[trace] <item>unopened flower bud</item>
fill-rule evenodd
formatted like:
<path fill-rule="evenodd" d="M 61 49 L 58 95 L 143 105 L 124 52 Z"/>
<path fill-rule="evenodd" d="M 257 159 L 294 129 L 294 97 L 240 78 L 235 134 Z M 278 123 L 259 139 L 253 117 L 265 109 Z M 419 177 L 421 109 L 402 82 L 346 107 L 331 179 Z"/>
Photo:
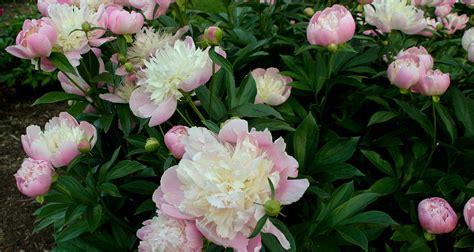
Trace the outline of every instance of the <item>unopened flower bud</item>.
<path fill-rule="evenodd" d="M 312 17 L 315 13 L 314 9 L 310 7 L 308 7 L 303 10 L 303 11 L 307 16 Z"/>
<path fill-rule="evenodd" d="M 268 216 L 273 217 L 275 217 L 279 215 L 281 210 L 281 205 L 279 201 L 274 199 L 272 199 L 265 202 L 264 207 L 265 212 Z"/>
<path fill-rule="evenodd" d="M 134 70 L 134 66 L 130 63 L 128 62 L 124 64 L 125 70 L 130 73 L 131 72 L 135 71 Z"/>
<path fill-rule="evenodd" d="M 91 146 L 88 140 L 84 139 L 80 141 L 78 145 L 78 148 L 81 153 L 86 153 L 90 152 L 91 148 Z"/>
<path fill-rule="evenodd" d="M 338 46 L 335 44 L 330 44 L 328 47 L 328 51 L 332 53 L 338 52 L 337 51 Z"/>
<path fill-rule="evenodd" d="M 384 40 L 383 42 L 382 40 L 382 45 L 386 46 L 390 43 L 386 40 Z"/>
<path fill-rule="evenodd" d="M 81 29 L 85 32 L 89 32 L 91 29 L 92 28 L 90 23 L 86 21 L 87 22 L 83 22 L 81 26 Z"/>
<path fill-rule="evenodd" d="M 219 45 L 222 40 L 223 34 L 223 30 L 220 28 L 216 26 L 211 26 L 207 28 L 204 33 L 204 40 L 205 40 L 211 45 Z"/>
<path fill-rule="evenodd" d="M 146 140 L 145 149 L 147 152 L 151 153 L 157 151 L 160 145 L 159 141 L 156 138 L 152 137 L 151 137 Z"/>
<path fill-rule="evenodd" d="M 121 54 L 120 55 L 119 53 L 118 58 L 119 63 L 123 65 L 127 63 L 127 59 L 126 56 L 125 56 Z"/>

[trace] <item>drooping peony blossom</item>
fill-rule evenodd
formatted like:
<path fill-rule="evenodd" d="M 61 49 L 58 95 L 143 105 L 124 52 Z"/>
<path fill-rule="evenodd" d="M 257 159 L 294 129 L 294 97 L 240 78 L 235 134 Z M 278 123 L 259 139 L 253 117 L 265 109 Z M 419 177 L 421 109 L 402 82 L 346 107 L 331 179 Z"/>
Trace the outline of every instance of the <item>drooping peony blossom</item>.
<path fill-rule="evenodd" d="M 97 47 L 111 38 L 101 38 L 105 32 L 103 29 L 96 29 L 88 32 L 87 37 L 85 32 L 81 30 L 84 23 L 89 23 L 91 27 L 98 27 L 105 28 L 106 18 L 101 15 L 105 12 L 103 4 L 96 13 L 89 10 L 87 3 L 83 0 L 80 8 L 74 6 L 54 4 L 49 6 L 48 11 L 49 17 L 44 20 L 57 31 L 58 37 L 57 42 L 55 47 L 65 55 L 73 66 L 78 66 L 81 55 L 89 51 L 93 47 Z"/>
<path fill-rule="evenodd" d="M 400 51 L 397 56 L 397 59 L 408 58 L 413 56 L 418 57 L 421 64 L 423 64 L 426 70 L 434 68 L 433 67 L 434 62 L 433 58 L 422 45 L 418 47 L 412 47 L 405 50 Z"/>
<path fill-rule="evenodd" d="M 472 232 L 473 230 L 474 232 L 474 197 L 472 198 L 468 199 L 470 200 L 465 204 L 463 211 L 464 221 L 465 219 L 466 224 Z"/>
<path fill-rule="evenodd" d="M 54 28 L 46 23 L 43 19 L 35 20 L 30 20 L 28 19 L 24 21 L 22 29 L 19 33 L 16 38 L 16 45 L 8 46 L 6 49 L 7 52 L 19 58 L 26 59 L 33 59 L 41 57 L 46 57 L 50 56 L 52 49 L 55 45 L 58 36 Z"/>
<path fill-rule="evenodd" d="M 172 127 L 166 134 L 165 133 L 164 140 L 165 144 L 175 158 L 181 159 L 185 151 L 185 147 L 181 140 L 187 136 L 188 127 L 180 125 Z"/>
<path fill-rule="evenodd" d="M 155 55 L 144 63 L 146 67 L 138 82 L 139 87 L 133 92 L 130 98 L 130 108 L 135 115 L 142 118 L 151 118 L 149 122 L 149 126 L 156 126 L 168 120 L 174 113 L 176 109 L 178 99 L 183 97 L 181 91 L 190 92 L 201 85 L 205 84 L 210 78 L 212 74 L 212 62 L 208 54 L 209 48 L 203 50 L 196 48 L 192 38 L 187 37 L 185 41 L 177 40 L 173 46 L 167 45 L 160 50 L 156 51 Z"/>
<path fill-rule="evenodd" d="M 137 237 L 141 240 L 138 248 L 140 252 L 170 252 L 174 251 L 193 252 L 201 251 L 203 246 L 203 239 L 201 234 L 197 229 L 194 222 L 192 221 L 176 219 L 168 216 L 160 211 L 157 211 L 159 215 L 143 222 L 144 226 L 137 231 Z"/>
<path fill-rule="evenodd" d="M 459 15 L 456 13 L 451 13 L 446 16 L 446 17 L 442 19 L 445 30 L 448 34 L 454 34 L 456 31 L 461 30 L 465 28 L 468 21 L 469 21 L 469 17 L 465 14 Z"/>
<path fill-rule="evenodd" d="M 21 193 L 29 197 L 36 197 L 47 193 L 49 189 L 52 182 L 52 178 L 54 171 L 54 169 L 50 163 L 46 161 L 28 158 L 23 161 L 20 169 L 14 174 L 16 181 L 17 187 Z"/>
<path fill-rule="evenodd" d="M 78 145 L 82 140 L 86 140 L 90 142 L 91 148 L 94 146 L 97 139 L 97 135 L 95 127 L 89 123 L 85 121 L 78 123 L 76 119 L 66 112 L 61 112 L 58 117 L 54 117 L 46 123 L 43 132 L 38 125 L 31 125 L 26 128 L 26 135 L 21 136 L 23 148 L 28 156 L 34 159 L 51 162 L 54 167 L 59 167 L 68 165 L 70 161 L 80 154 L 78 147 Z"/>
<path fill-rule="evenodd" d="M 417 33 L 417 34 L 425 36 L 431 37 L 436 30 L 438 30 L 438 27 L 440 27 L 440 30 L 443 26 L 441 20 L 433 18 L 425 18 L 427 25 L 425 29 Z"/>
<path fill-rule="evenodd" d="M 449 87 L 450 83 L 450 78 L 449 73 L 444 73 L 437 69 L 435 70 L 429 70 L 425 75 L 420 78 L 420 82 L 414 88 L 415 90 L 423 95 L 428 96 L 439 96 L 445 93 Z"/>
<path fill-rule="evenodd" d="M 389 65 L 387 72 L 388 77 L 391 83 L 392 84 L 404 90 L 408 90 L 419 82 L 421 76 L 423 76 L 426 71 L 424 64 L 420 60 L 418 56 L 412 55 L 407 55 L 403 57 L 398 59 L 397 59 Z"/>
<path fill-rule="evenodd" d="M 441 234 L 448 233 L 454 230 L 457 224 L 458 218 L 456 214 L 450 205 L 447 201 L 438 197 L 434 197 L 425 199 L 419 203 L 418 208 L 418 216 L 420 223 L 424 230 L 432 234 Z"/>
<path fill-rule="evenodd" d="M 147 20 L 152 20 L 156 19 L 162 15 L 166 13 L 170 5 L 176 1 L 174 0 L 129 0 L 130 5 L 136 8 L 141 10 Z M 156 8 L 157 6 L 158 4 L 158 8 Z"/>
<path fill-rule="evenodd" d="M 355 30 L 355 21 L 351 14 L 344 6 L 336 4 L 329 8 L 327 8 L 322 11 L 318 11 L 311 19 L 307 28 L 307 39 L 310 44 L 315 44 L 323 46 L 328 46 L 332 44 L 337 45 L 347 42 L 353 37 Z"/>
<path fill-rule="evenodd" d="M 464 49 L 468 52 L 468 60 L 472 62 L 474 62 L 474 28 L 470 28 L 470 29 L 464 32 L 462 39 L 462 45 Z"/>
<path fill-rule="evenodd" d="M 405 0 L 376 0 L 370 5 L 364 5 L 365 17 L 365 21 L 370 24 L 375 26 L 383 32 L 388 33 L 394 30 L 399 30 L 407 34 L 415 34 L 423 30 L 427 26 L 426 21 L 424 18 L 424 12 L 411 5 L 407 5 Z"/>
<path fill-rule="evenodd" d="M 119 8 L 115 6 L 111 6 L 106 9 L 107 17 L 107 28 L 111 31 L 116 34 L 134 34 L 138 32 L 142 27 L 144 23 L 144 18 L 141 14 L 134 11 L 129 12 L 125 10 Z"/>
<path fill-rule="evenodd" d="M 283 205 L 288 205 L 300 199 L 310 184 L 307 179 L 288 179 L 298 177 L 298 162 L 285 151 L 286 145 L 282 137 L 273 142 L 271 133 L 267 130 L 263 131 L 257 131 L 253 128 L 249 133 L 247 121 L 239 119 L 233 119 L 225 123 L 217 136 L 206 128 L 194 127 L 188 129 L 188 135 L 181 140 L 186 149 L 183 157 L 177 165 L 170 168 L 162 175 L 160 187 L 155 191 L 153 198 L 158 208 L 167 214 L 179 219 L 194 220 L 199 231 L 209 240 L 219 245 L 232 248 L 238 251 L 257 251 L 261 246 L 261 239 L 260 234 L 251 240 L 247 238 L 255 228 L 257 221 L 263 216 L 265 211 L 262 205 L 271 199 L 271 190 L 267 179 L 272 181 L 276 191 L 276 199 Z M 262 232 L 274 234 L 285 249 L 289 249 L 290 245 L 284 234 L 268 220 L 263 227 Z"/>
<path fill-rule="evenodd" d="M 279 105 L 283 103 L 289 98 L 291 91 L 291 86 L 287 85 L 293 80 L 289 77 L 287 77 L 280 74 L 278 68 L 271 68 L 265 69 L 259 68 L 252 71 L 252 76 L 256 83 L 257 92 L 255 100 L 255 104 L 264 103 L 270 105 L 275 106 Z"/>
<path fill-rule="evenodd" d="M 101 94 L 98 96 L 102 99 L 113 103 L 129 103 L 130 98 L 132 93 L 135 89 L 136 85 L 133 81 L 130 81 L 126 79 L 123 79 L 121 83 L 115 87 L 110 85 L 109 84 L 108 89 L 109 93 Z"/>

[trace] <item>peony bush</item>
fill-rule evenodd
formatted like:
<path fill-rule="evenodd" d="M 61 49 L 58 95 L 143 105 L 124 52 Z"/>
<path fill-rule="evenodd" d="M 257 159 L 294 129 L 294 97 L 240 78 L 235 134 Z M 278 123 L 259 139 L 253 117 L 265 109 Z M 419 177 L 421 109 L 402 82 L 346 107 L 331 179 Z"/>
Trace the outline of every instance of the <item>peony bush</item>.
<path fill-rule="evenodd" d="M 37 2 L 42 18 L 25 21 L 14 45 L 5 50 L 18 58 L 30 60 L 37 70 L 56 73 L 63 91 L 50 92 L 37 99 L 33 105 L 68 101 L 69 109 L 53 118 L 42 128 L 31 124 L 21 138 L 26 157 L 15 176 L 19 191 L 40 203 L 34 229 L 37 233 L 49 226 L 54 230 L 55 250 L 62 251 L 368 251 L 380 250 L 395 251 L 455 251 L 474 248 L 472 201 L 474 194 L 474 94 L 473 35 L 470 18 L 473 13 L 471 1 L 403 1 L 399 0 L 333 1 L 206 1 L 134 0 L 68 1 L 42 0 Z"/>

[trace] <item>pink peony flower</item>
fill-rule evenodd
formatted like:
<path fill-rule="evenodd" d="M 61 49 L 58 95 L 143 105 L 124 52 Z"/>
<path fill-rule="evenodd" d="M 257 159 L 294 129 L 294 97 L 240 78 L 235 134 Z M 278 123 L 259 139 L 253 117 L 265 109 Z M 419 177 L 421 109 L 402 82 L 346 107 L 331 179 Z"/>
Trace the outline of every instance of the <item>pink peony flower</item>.
<path fill-rule="evenodd" d="M 464 219 L 467 225 L 471 231 L 474 231 L 474 196 L 472 199 L 471 197 L 467 203 L 466 203 L 464 207 L 463 212 Z"/>
<path fill-rule="evenodd" d="M 159 209 L 168 215 L 179 219 L 195 221 L 198 230 L 209 240 L 216 244 L 226 247 L 230 247 L 238 251 L 257 251 L 261 246 L 261 239 L 260 234 L 252 239 L 247 238 L 255 228 L 257 221 L 266 213 L 262 205 L 271 199 L 271 190 L 267 179 L 272 181 L 276 191 L 276 199 L 283 205 L 288 205 L 300 199 L 310 184 L 307 179 L 288 179 L 298 177 L 298 162 L 285 151 L 286 145 L 282 137 L 273 142 L 271 133 L 267 130 L 263 131 L 257 131 L 253 128 L 249 133 L 247 121 L 234 119 L 226 122 L 217 136 L 206 128 L 194 127 L 188 129 L 188 135 L 181 140 L 185 147 L 185 152 L 179 163 L 165 171 L 161 179 L 161 184 L 152 197 Z M 274 234 L 284 249 L 289 249 L 290 245 L 284 234 L 268 220 L 263 227 L 262 232 Z"/>
<path fill-rule="evenodd" d="M 470 28 L 470 29 L 464 32 L 462 39 L 462 45 L 464 49 L 468 52 L 468 60 L 472 62 L 474 62 L 474 28 Z"/>
<path fill-rule="evenodd" d="M 111 85 L 108 86 L 108 89 L 109 93 L 101 94 L 98 96 L 102 99 L 113 103 L 129 103 L 129 102 L 131 95 L 135 89 L 136 85 L 133 81 L 130 81 L 126 79 L 123 79 L 121 83 L 115 87 Z"/>
<path fill-rule="evenodd" d="M 70 161 L 80 154 L 78 147 L 79 143 L 84 139 L 90 142 L 91 148 L 95 145 L 97 135 L 95 127 L 89 123 L 85 121 L 78 123 L 76 119 L 66 112 L 61 112 L 58 117 L 54 117 L 46 123 L 43 132 L 38 125 L 31 125 L 26 128 L 26 135 L 21 136 L 23 148 L 28 156 L 34 159 L 43 160 L 51 162 L 54 167 L 59 167 L 68 165 Z"/>
<path fill-rule="evenodd" d="M 440 25 L 442 28 L 443 24 L 439 20 L 432 18 L 426 18 L 426 21 L 427 25 L 425 29 L 417 33 L 417 34 L 429 37 L 431 37 L 433 34 L 438 28 Z"/>
<path fill-rule="evenodd" d="M 436 6 L 435 13 L 435 15 L 441 18 L 443 18 L 447 16 L 451 11 L 452 8 L 451 5 L 443 4 L 444 5 L 440 5 Z"/>
<path fill-rule="evenodd" d="M 434 62 L 433 58 L 422 45 L 419 47 L 412 47 L 405 50 L 400 51 L 397 56 L 397 59 L 408 58 L 412 57 L 413 56 L 418 57 L 420 63 L 424 65 L 425 69 L 432 69 L 433 67 Z"/>
<path fill-rule="evenodd" d="M 142 27 L 144 23 L 144 18 L 141 14 L 134 11 L 129 12 L 125 10 L 120 9 L 115 6 L 110 6 L 112 7 L 108 7 L 106 11 L 108 15 L 107 18 L 107 28 L 111 31 L 116 34 L 134 34 L 138 32 Z"/>
<path fill-rule="evenodd" d="M 283 103 L 289 98 L 291 91 L 291 86 L 287 85 L 293 80 L 289 77 L 287 77 L 280 74 L 278 68 L 271 68 L 265 69 L 259 68 L 252 71 L 252 75 L 256 83 L 257 91 L 255 102 L 256 104 L 263 103 L 270 105 L 275 106 L 279 105 Z"/>
<path fill-rule="evenodd" d="M 141 240 L 138 248 L 140 252 L 170 251 L 197 252 L 201 251 L 203 246 L 203 241 L 201 233 L 197 229 L 193 221 L 176 219 L 168 216 L 159 211 L 157 216 L 143 222 L 144 226 L 137 231 L 137 237 Z"/>
<path fill-rule="evenodd" d="M 474 6 L 474 0 L 461 0 L 462 4 L 463 3 L 470 8 L 473 8 Z"/>
<path fill-rule="evenodd" d="M 450 83 L 450 77 L 448 73 L 444 74 L 439 70 L 428 70 L 426 74 L 420 78 L 420 82 L 414 88 L 414 90 L 426 96 L 439 96 L 445 93 L 449 87 Z"/>
<path fill-rule="evenodd" d="M 52 182 L 52 178 L 54 171 L 54 169 L 50 163 L 46 161 L 28 158 L 23 161 L 20 169 L 14 174 L 16 181 L 17 187 L 21 193 L 29 197 L 34 197 L 42 195 L 48 192 L 49 189 Z"/>
<path fill-rule="evenodd" d="M 208 54 L 209 47 L 204 50 L 196 48 L 192 38 L 187 37 L 185 41 L 177 40 L 172 47 L 168 43 L 160 50 L 156 51 L 155 55 L 144 63 L 146 68 L 142 70 L 141 77 L 139 77 L 138 88 L 133 91 L 129 101 L 132 112 L 137 116 L 143 118 L 151 118 L 149 122 L 149 126 L 155 126 L 161 124 L 170 118 L 175 112 L 178 100 L 183 96 L 181 91 L 190 92 L 196 88 L 206 83 L 210 78 L 212 74 L 212 62 Z"/>
<path fill-rule="evenodd" d="M 189 127 L 179 125 L 173 127 L 165 134 L 164 139 L 165 144 L 175 158 L 181 159 L 185 151 L 185 147 L 181 140 L 189 134 L 187 134 L 188 128 Z"/>
<path fill-rule="evenodd" d="M 372 4 L 364 5 L 365 21 L 370 24 L 375 26 L 384 33 L 388 33 L 394 30 L 399 30 L 407 34 L 416 34 L 423 30 L 426 26 L 426 21 L 424 18 L 424 12 L 411 5 L 407 5 L 406 1 L 398 0 L 387 1 L 385 0 L 374 0 Z"/>
<path fill-rule="evenodd" d="M 152 20 L 156 19 L 167 12 L 169 5 L 175 2 L 175 0 L 129 0 L 129 2 L 131 6 L 141 10 L 147 20 Z M 160 7 L 156 8 L 157 4 Z"/>
<path fill-rule="evenodd" d="M 323 46 L 328 46 L 331 44 L 339 45 L 348 41 L 353 37 L 355 30 L 355 21 L 351 14 L 344 6 L 336 4 L 329 8 L 327 8 L 322 11 L 318 11 L 311 19 L 307 28 L 307 38 L 310 44 L 315 44 Z"/>
<path fill-rule="evenodd" d="M 448 34 L 452 34 L 459 30 L 461 30 L 465 28 L 468 21 L 469 21 L 469 17 L 465 14 L 461 15 L 459 15 L 456 13 L 451 13 L 446 16 L 446 17 L 442 19 L 443 23 L 445 29 Z"/>
<path fill-rule="evenodd" d="M 51 53 L 52 49 L 56 42 L 58 37 L 56 32 L 54 28 L 46 23 L 43 19 L 35 20 L 28 20 L 28 19 L 24 21 L 22 31 L 17 35 L 16 40 L 16 45 L 10 46 L 6 48 L 7 52 L 19 58 L 26 59 L 34 59 L 40 57 L 48 57 Z"/>
<path fill-rule="evenodd" d="M 403 57 L 398 59 L 397 59 L 389 65 L 387 72 L 388 77 L 391 83 L 392 84 L 404 90 L 408 90 L 419 82 L 420 78 L 426 71 L 424 63 L 420 61 L 419 57 L 412 55 L 407 55 Z"/>
<path fill-rule="evenodd" d="M 425 199 L 419 203 L 418 208 L 418 217 L 421 225 L 423 229 L 430 233 L 435 234 L 439 234 L 448 233 L 454 230 L 457 224 L 458 219 L 456 214 L 452 208 L 447 201 L 438 197 L 434 197 Z"/>
<path fill-rule="evenodd" d="M 38 9 L 43 16 L 47 17 L 48 15 L 48 7 L 51 5 L 56 4 L 73 5 L 75 1 L 73 0 L 38 0 L 37 5 Z"/>

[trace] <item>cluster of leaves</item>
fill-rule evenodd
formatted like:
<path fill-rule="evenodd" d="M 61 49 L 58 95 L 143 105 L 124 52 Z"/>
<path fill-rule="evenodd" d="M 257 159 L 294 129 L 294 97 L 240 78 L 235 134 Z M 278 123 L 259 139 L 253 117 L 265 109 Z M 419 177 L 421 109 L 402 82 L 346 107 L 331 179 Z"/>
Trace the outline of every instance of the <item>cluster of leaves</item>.
<path fill-rule="evenodd" d="M 270 6 L 255 2 L 210 4 L 212 10 L 207 11 L 207 5 L 177 1 L 169 15 L 160 17 L 153 25 L 172 30 L 189 23 L 191 35 L 196 39 L 208 25 L 218 24 L 225 32 L 222 46 L 228 54 L 227 60 L 210 50 L 210 56 L 221 68 L 207 85 L 196 89 L 196 96 L 201 102 L 200 110 L 207 120 L 200 121 L 184 100 L 177 107 L 183 117 L 177 116 L 159 127 L 149 128 L 146 120 L 134 117 L 127 106 L 100 101 L 98 113 L 81 113 L 88 101 L 81 97 L 59 92 L 46 94 L 36 104 L 74 100 L 70 113 L 95 125 L 100 133 L 98 142 L 91 153 L 77 157 L 62 173 L 44 198 L 45 204 L 35 213 L 38 219 L 36 231 L 53 224 L 58 250 L 130 250 L 137 246 L 136 231 L 143 221 L 152 217 L 156 208 L 151 199 L 152 192 L 158 187 L 162 172 L 177 162 L 169 153 L 163 141 L 163 133 L 173 125 L 190 124 L 218 131 L 220 124 L 234 115 L 247 119 L 251 127 L 271 130 L 274 138 L 282 136 L 287 144 L 287 152 L 299 161 L 299 177 L 307 178 L 311 184 L 304 197 L 298 202 L 284 209 L 280 221 L 272 219 L 292 242 L 292 251 L 341 251 L 361 249 L 365 251 L 384 247 L 389 251 L 431 250 L 436 244 L 426 241 L 417 219 L 417 203 L 426 197 L 439 196 L 448 199 L 460 217 L 465 202 L 474 194 L 474 111 L 473 66 L 465 62 L 466 54 L 461 48 L 459 34 L 449 37 L 407 36 L 396 32 L 377 37 L 356 36 L 334 54 L 306 42 L 306 29 L 309 18 L 302 10 L 307 7 L 324 8 L 327 4 L 322 2 L 316 6 L 300 2 L 288 3 L 280 1 Z M 415 94 L 403 95 L 387 81 L 385 56 L 396 55 L 400 50 L 415 45 L 423 45 L 433 54 L 436 66 L 451 74 L 452 85 L 439 103 L 432 103 L 431 98 Z M 277 67 L 286 75 L 292 77 L 292 95 L 286 103 L 276 107 L 252 103 L 256 93 L 255 83 L 248 73 L 258 67 Z M 474 247 L 474 236 L 465 225 L 460 225 L 453 233 L 436 238 L 442 251 Z M 99 75 L 95 55 L 85 54 L 78 72 L 90 83 L 103 82 L 118 84 L 116 77 L 108 73 Z M 74 73 L 63 55 L 52 55 L 52 62 L 62 71 Z M 162 144 L 156 153 L 147 153 L 144 148 L 147 137 L 155 137 Z M 266 251 L 282 251 L 273 236 L 264 234 L 263 241 Z M 123 38 L 111 43 L 122 52 L 127 45 Z M 356 3 L 347 0 L 346 5 L 356 13 Z M 207 251 L 224 251 L 219 246 L 207 246 Z M 359 27 L 357 34 L 362 34 L 364 27 Z M 111 69 L 111 63 L 106 63 L 106 69 Z M 112 50 L 105 45 L 103 51 Z"/>

